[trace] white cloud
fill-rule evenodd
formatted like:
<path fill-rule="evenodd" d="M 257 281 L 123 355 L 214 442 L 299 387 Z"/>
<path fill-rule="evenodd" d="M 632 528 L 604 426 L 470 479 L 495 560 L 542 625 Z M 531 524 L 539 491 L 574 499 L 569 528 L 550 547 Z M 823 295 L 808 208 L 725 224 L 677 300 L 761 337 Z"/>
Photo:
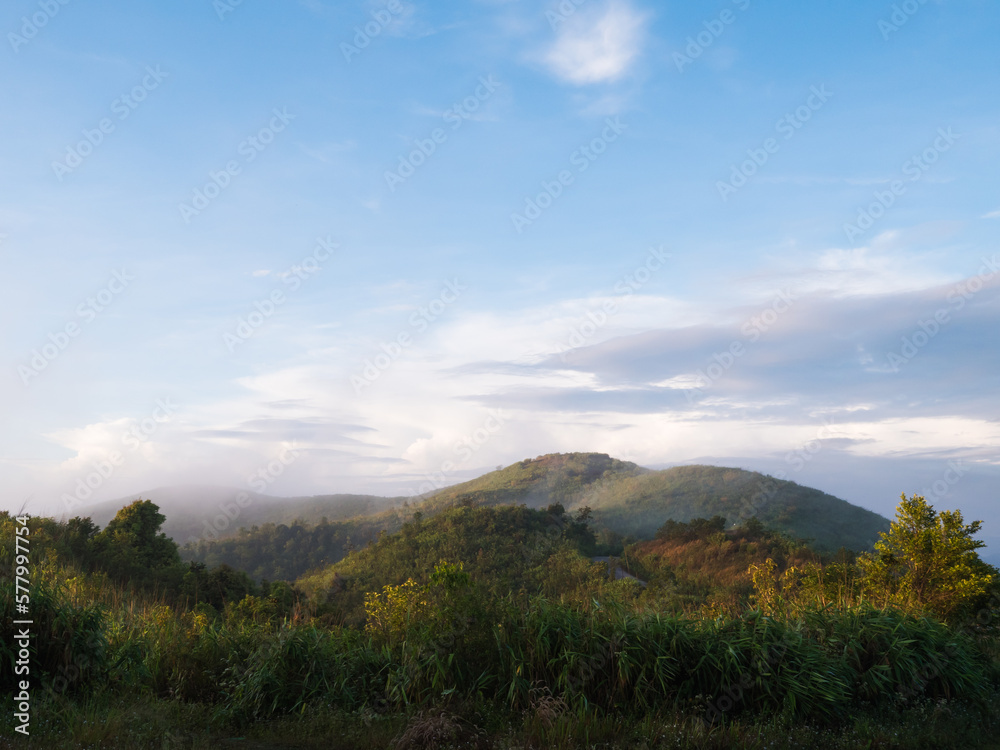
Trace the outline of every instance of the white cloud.
<path fill-rule="evenodd" d="M 615 81 L 627 73 L 641 51 L 644 27 L 649 17 L 620 0 L 613 0 L 595 12 L 579 12 L 571 16 L 558 28 L 556 41 L 544 56 L 545 63 L 556 76 L 577 85 Z"/>
<path fill-rule="evenodd" d="M 954 449 L 997 460 L 998 426 L 980 416 L 975 373 L 989 371 L 993 362 L 989 348 L 969 349 L 969 361 L 955 359 L 963 340 L 979 340 L 984 325 L 971 304 L 917 360 L 896 373 L 872 376 L 890 348 L 941 302 L 947 280 L 933 270 L 936 258 L 865 249 L 829 249 L 812 257 L 812 263 L 714 281 L 725 292 L 712 302 L 649 294 L 576 296 L 533 307 L 494 310 L 454 308 L 420 335 L 358 396 L 350 382 L 396 330 L 390 325 L 347 337 L 328 322 L 307 327 L 309 347 L 233 382 L 220 397 L 187 407 L 139 448 L 125 443 L 123 435 L 140 416 L 113 414 L 88 423 L 43 432 L 61 450 L 50 460 L 6 464 L 16 476 L 12 497 L 34 492 L 39 500 L 57 500 L 117 450 L 127 459 L 93 494 L 100 500 L 155 486 L 193 481 L 245 487 L 247 477 L 292 441 L 303 454 L 269 491 L 281 495 L 344 491 L 389 493 L 411 491 L 448 460 L 458 467 L 445 478 L 454 482 L 494 466 L 553 451 L 596 450 L 647 465 L 716 456 L 781 455 L 815 436 L 818 416 L 830 411 L 843 435 L 857 443 L 840 452 L 847 456 L 889 458 Z M 698 384 L 695 374 L 729 345 L 747 315 L 768 307 L 776 289 L 788 286 L 800 290 L 792 312 L 762 338 L 743 363 L 707 388 L 694 407 L 678 392 Z M 504 424 L 468 458 L 455 446 L 484 426 L 490 409 L 503 409 Z M 946 385 L 954 395 L 947 405 L 922 394 L 939 390 L 932 379 L 943 361 L 945 374 L 973 373 Z M 379 302 L 410 292 L 404 281 L 372 290 Z M 560 363 L 554 355 L 571 342 L 574 331 L 586 340 Z M 614 300 L 618 312 L 585 329 Z M 400 327 L 406 330 L 406 314 L 399 312 Z M 975 304 L 987 305 L 986 290 Z M 910 399 L 900 406 L 896 391 Z M 891 375 L 899 385 L 883 384 Z"/>
<path fill-rule="evenodd" d="M 991 219 L 995 219 L 1000 218 L 1000 209 L 986 213 L 980 218 Z"/>

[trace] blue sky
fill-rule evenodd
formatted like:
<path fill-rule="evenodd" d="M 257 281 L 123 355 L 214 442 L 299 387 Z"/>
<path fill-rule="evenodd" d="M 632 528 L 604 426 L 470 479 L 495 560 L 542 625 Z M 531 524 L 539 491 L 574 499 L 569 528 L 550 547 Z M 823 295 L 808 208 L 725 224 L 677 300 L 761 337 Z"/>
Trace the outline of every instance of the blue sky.
<path fill-rule="evenodd" d="M 758 1 L 645 4 L 639 0 L 457 3 L 188 0 L 169 4 L 15 0 L 2 8 L 0 247 L 3 291 L 0 460 L 8 504 L 68 509 L 67 495 L 85 503 L 186 481 L 248 487 L 254 475 L 275 495 L 360 491 L 411 494 L 548 452 L 599 451 L 655 467 L 700 461 L 777 472 L 889 515 L 904 490 L 986 520 L 985 538 L 1000 539 L 994 502 L 1000 463 L 997 324 L 1000 314 L 1000 118 L 1000 8 L 990 2 L 809 3 L 788 7 Z"/>

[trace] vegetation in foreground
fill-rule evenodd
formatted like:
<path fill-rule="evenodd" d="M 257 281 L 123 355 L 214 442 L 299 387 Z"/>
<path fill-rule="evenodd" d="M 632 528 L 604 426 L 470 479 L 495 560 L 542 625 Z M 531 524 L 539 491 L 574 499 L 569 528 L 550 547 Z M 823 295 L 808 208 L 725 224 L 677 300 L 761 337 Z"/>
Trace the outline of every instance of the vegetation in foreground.
<path fill-rule="evenodd" d="M 163 518 L 152 503 L 134 502 L 101 531 L 85 520 L 31 520 L 34 570 L 32 595 L 34 700 L 31 743 L 14 734 L 10 713 L 0 723 L 10 746 L 57 747 L 798 747 L 991 747 L 1000 725 L 996 570 L 978 560 L 977 523 L 965 524 L 960 514 L 934 511 L 921 497 L 903 498 L 895 522 L 873 553 L 825 558 L 755 522 L 727 531 L 724 518 L 667 523 L 656 541 L 624 549 L 622 564 L 647 578 L 617 580 L 589 558 L 600 550 L 585 511 L 570 515 L 557 503 L 542 511 L 523 507 L 460 507 L 414 522 L 298 583 L 259 584 L 237 571 L 181 563 L 175 545 L 158 531 Z M 13 616 L 13 517 L 0 513 L 4 557 L 0 589 L 6 630 Z M 3 690 L 12 690 L 12 632 L 0 641 Z"/>

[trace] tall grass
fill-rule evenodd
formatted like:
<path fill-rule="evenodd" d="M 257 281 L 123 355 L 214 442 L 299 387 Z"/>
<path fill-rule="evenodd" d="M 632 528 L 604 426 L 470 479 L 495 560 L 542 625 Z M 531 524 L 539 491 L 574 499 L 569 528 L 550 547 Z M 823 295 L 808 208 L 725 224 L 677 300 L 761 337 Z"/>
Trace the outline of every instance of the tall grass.
<path fill-rule="evenodd" d="M 0 675 L 0 686 L 4 690 L 13 689 L 17 678 L 15 668 L 18 657 L 14 636 L 18 627 L 13 624 L 14 620 L 30 619 L 34 622 L 29 629 L 31 634 L 29 672 L 41 678 L 43 689 L 57 693 L 76 692 L 105 676 L 109 659 L 105 608 L 98 603 L 74 604 L 60 585 L 41 579 L 34 581 L 30 589 L 30 609 L 27 616 L 15 613 L 16 582 L 9 578 L 0 578 L 0 657 L 5 665 Z"/>
<path fill-rule="evenodd" d="M 413 630 L 392 643 L 362 630 L 288 621 L 262 623 L 239 617 L 237 607 L 222 615 L 207 611 L 175 609 L 152 599 L 129 600 L 109 589 L 100 594 L 107 603 L 76 604 L 81 592 L 41 582 L 31 594 L 37 637 L 32 669 L 60 700 L 99 684 L 117 695 L 139 694 L 210 706 L 217 721 L 236 725 L 303 713 L 319 706 L 350 712 L 418 709 L 500 697 L 512 713 L 525 712 L 542 732 L 556 732 L 559 726 L 587 727 L 599 717 L 646 717 L 673 710 L 713 726 L 745 715 L 829 724 L 845 719 L 860 706 L 887 709 L 931 699 L 988 700 L 1000 676 L 995 662 L 974 638 L 935 622 L 888 609 L 807 609 L 785 618 L 768 617 L 757 611 L 714 619 L 665 615 L 614 601 L 574 607 L 540 598 L 496 603 L 489 615 L 433 630 Z M 8 628 L 13 612 L 13 586 L 5 579 L 0 584 L 3 627 Z M 13 664 L 12 638 L 7 633 L 0 644 L 6 664 Z"/>

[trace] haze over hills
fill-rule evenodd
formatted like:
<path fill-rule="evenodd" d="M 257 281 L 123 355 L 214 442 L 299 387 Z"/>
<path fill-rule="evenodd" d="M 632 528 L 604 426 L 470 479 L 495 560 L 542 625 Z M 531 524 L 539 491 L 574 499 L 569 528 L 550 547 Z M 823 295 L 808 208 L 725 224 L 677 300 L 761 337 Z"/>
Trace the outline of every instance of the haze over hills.
<path fill-rule="evenodd" d="M 208 539 L 233 535 L 240 527 L 249 528 L 267 523 L 290 524 L 297 520 L 316 525 L 324 516 L 331 522 L 375 515 L 402 505 L 409 498 L 345 494 L 322 495 L 306 497 L 276 497 L 238 488 L 202 485 L 177 485 L 157 488 L 75 510 L 74 515 L 88 516 L 103 528 L 121 508 L 138 499 L 150 500 L 158 505 L 166 519 L 161 530 L 182 546 L 196 537 Z"/>
<path fill-rule="evenodd" d="M 557 501 L 570 510 L 590 506 L 595 527 L 638 539 L 649 539 L 666 520 L 686 521 L 696 517 L 725 516 L 731 527 L 755 515 L 772 529 L 809 541 L 819 549 L 830 551 L 843 546 L 866 550 L 889 525 L 884 517 L 812 488 L 742 469 L 708 466 L 684 466 L 655 471 L 599 453 L 569 453 L 527 459 L 466 482 L 448 487 L 422 498 L 343 494 L 282 498 L 226 487 L 196 485 L 161 487 L 78 510 L 104 527 L 120 508 L 137 498 L 153 500 L 165 515 L 164 532 L 182 545 L 195 538 L 228 537 L 238 530 L 268 523 L 317 525 L 324 516 L 330 522 L 384 516 L 386 530 L 398 528 L 400 522 L 393 510 L 406 508 L 428 514 L 459 504 L 489 505 L 522 504 L 539 509 Z"/>
<path fill-rule="evenodd" d="M 163 487 L 83 509 L 77 513 L 91 516 L 97 525 L 106 526 L 117 510 L 137 498 L 155 501 L 166 518 L 164 532 L 186 547 L 185 557 L 214 565 L 225 563 L 263 579 L 293 578 L 316 566 L 333 563 L 376 538 L 380 532 L 394 533 L 419 510 L 426 518 L 456 506 L 498 506 L 523 504 L 532 509 L 544 509 L 557 502 L 573 513 L 585 507 L 592 508 L 591 525 L 605 543 L 615 544 L 652 538 L 666 520 L 685 521 L 699 517 L 724 516 L 730 528 L 754 516 L 775 531 L 807 541 L 818 551 L 832 552 L 843 546 L 856 550 L 868 549 L 889 524 L 888 519 L 817 490 L 740 469 L 705 466 L 685 466 L 655 471 L 599 453 L 549 454 L 522 461 L 424 497 L 388 498 L 364 495 L 326 495 L 310 497 L 280 498 L 225 487 L 191 486 Z"/>

